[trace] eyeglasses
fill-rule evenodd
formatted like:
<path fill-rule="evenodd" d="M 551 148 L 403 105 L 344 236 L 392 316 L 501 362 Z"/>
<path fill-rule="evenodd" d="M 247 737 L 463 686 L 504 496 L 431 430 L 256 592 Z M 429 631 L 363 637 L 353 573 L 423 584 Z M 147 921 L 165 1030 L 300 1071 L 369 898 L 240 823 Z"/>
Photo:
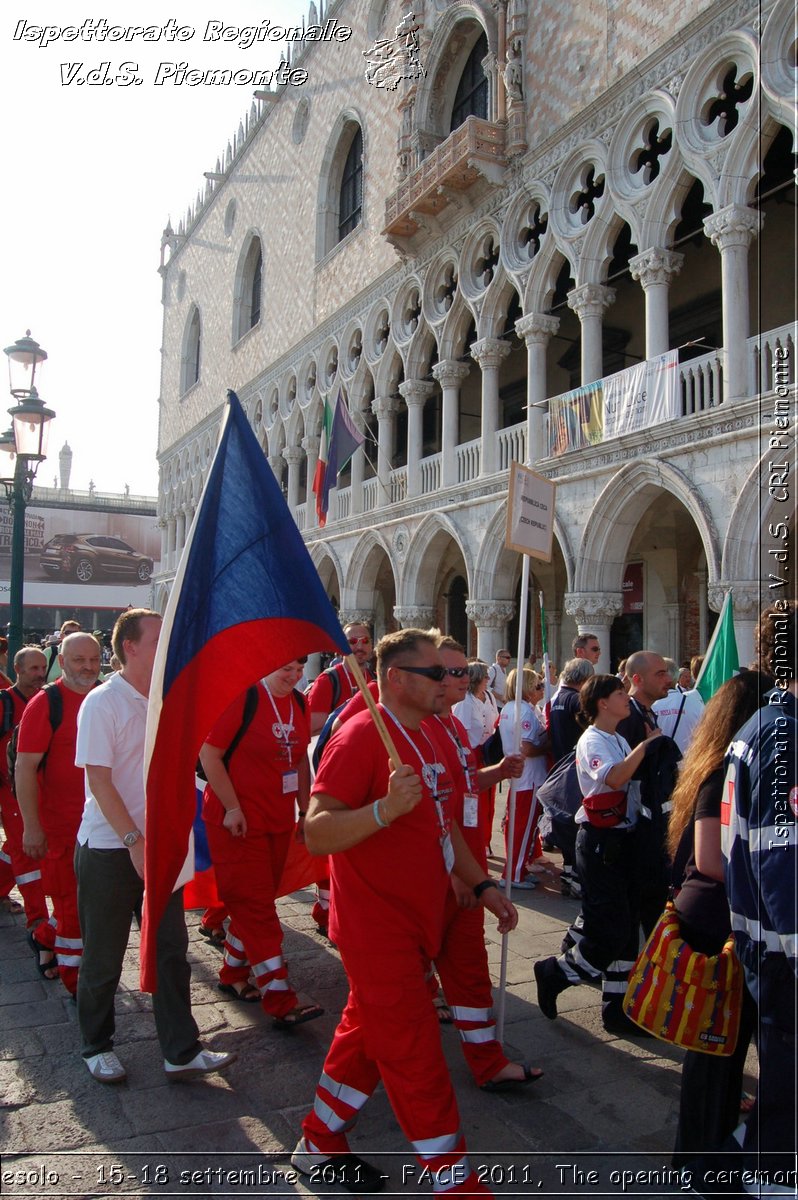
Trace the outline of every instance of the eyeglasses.
<path fill-rule="evenodd" d="M 425 667 L 415 666 L 402 666 L 398 664 L 394 664 L 397 668 L 406 672 L 418 675 L 437 682 L 442 682 L 446 677 L 447 673 L 447 669 L 441 665 Z"/>
<path fill-rule="evenodd" d="M 447 668 L 445 669 L 448 676 L 459 679 L 468 674 L 468 667 Z"/>
<path fill-rule="evenodd" d="M 371 640 L 369 636 L 365 636 L 361 637 L 351 637 L 347 639 L 350 646 L 354 647 L 360 645 L 365 645 L 369 644 Z"/>

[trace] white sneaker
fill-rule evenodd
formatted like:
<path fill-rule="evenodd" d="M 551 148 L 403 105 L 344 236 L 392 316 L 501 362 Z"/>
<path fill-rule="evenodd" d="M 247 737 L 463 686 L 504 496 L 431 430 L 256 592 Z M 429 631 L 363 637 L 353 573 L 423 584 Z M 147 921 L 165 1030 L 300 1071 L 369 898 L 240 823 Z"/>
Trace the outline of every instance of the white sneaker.
<path fill-rule="evenodd" d="M 126 1071 L 115 1053 L 111 1051 L 105 1051 L 89 1057 L 84 1060 L 91 1075 L 100 1082 L 109 1083 L 115 1083 L 123 1081 L 126 1077 Z"/>
<path fill-rule="evenodd" d="M 215 1052 L 207 1050 L 202 1050 L 191 1060 L 185 1064 L 174 1064 L 164 1059 L 164 1069 L 170 1081 L 181 1081 L 224 1069 L 230 1065 L 237 1057 L 236 1052 Z"/>

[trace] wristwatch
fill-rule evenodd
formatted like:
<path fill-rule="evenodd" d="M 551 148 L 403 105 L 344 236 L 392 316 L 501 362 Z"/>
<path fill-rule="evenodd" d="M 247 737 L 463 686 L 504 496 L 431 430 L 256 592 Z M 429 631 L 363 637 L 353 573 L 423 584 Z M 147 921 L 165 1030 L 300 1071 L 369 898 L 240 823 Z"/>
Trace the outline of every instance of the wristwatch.
<path fill-rule="evenodd" d="M 124 844 L 128 849 L 132 848 L 143 835 L 140 830 L 134 829 L 127 833 L 122 839 Z"/>

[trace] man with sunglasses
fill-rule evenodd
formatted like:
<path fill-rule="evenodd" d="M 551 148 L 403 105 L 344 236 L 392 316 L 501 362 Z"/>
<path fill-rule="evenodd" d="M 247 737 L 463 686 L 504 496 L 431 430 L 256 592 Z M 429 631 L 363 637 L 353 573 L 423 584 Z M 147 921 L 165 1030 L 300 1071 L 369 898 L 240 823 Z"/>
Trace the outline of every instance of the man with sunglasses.
<path fill-rule="evenodd" d="M 489 1093 L 511 1091 L 540 1079 L 543 1071 L 508 1059 L 495 1035 L 491 980 L 484 935 L 484 912 L 471 890 L 453 874 L 446 905 L 442 949 L 434 963 L 461 1039 L 462 1051 L 478 1086 Z M 446 670 L 444 708 L 424 724 L 442 729 L 454 785 L 455 815 L 471 852 L 487 877 L 487 855 L 479 817 L 480 795 L 503 780 L 521 777 L 525 761 L 521 754 L 508 754 L 497 764 L 479 768 L 465 728 L 452 713 L 452 707 L 463 699 L 469 687 L 468 664 L 464 648 L 451 637 L 438 634 L 437 645 Z"/>
<path fill-rule="evenodd" d="M 452 812 L 453 784 L 441 736 L 424 721 L 446 706 L 446 671 L 432 634 L 408 628 L 382 638 L 376 650 L 381 713 L 403 765 L 394 770 L 369 712 L 353 717 L 331 738 L 319 768 L 305 825 L 306 845 L 312 853 L 330 853 L 332 878 L 331 934 L 339 949 L 350 983 L 350 996 L 326 1059 L 313 1108 L 303 1122 L 303 1133 L 291 1162 L 306 1175 L 327 1167 L 338 1183 L 362 1194 L 385 1187 L 385 1175 L 350 1153 L 345 1134 L 381 1078 L 392 1107 L 424 1170 L 450 1195 L 489 1194 L 469 1165 L 425 966 L 439 955 L 451 872 L 496 916 L 501 933 L 516 927 L 517 912 L 485 874 L 469 850 Z"/>
<path fill-rule="evenodd" d="M 311 737 L 317 735 L 322 729 L 330 714 L 358 694 L 358 686 L 346 662 L 340 662 L 320 673 L 306 693 L 310 718 Z M 360 667 L 367 681 L 373 681 L 373 676 L 368 666 L 373 650 L 371 633 L 366 624 L 352 622 L 344 625 L 344 633 L 349 643 L 351 653 Z M 326 937 L 328 931 L 330 890 L 328 879 L 317 882 L 317 898 L 312 911 L 312 917 L 320 933 Z"/>

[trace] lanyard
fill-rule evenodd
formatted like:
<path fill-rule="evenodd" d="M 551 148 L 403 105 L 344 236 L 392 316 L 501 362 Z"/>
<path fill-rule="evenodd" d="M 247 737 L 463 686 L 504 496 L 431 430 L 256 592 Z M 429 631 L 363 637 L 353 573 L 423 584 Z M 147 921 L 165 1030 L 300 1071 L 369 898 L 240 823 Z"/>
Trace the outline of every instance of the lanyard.
<path fill-rule="evenodd" d="M 438 773 L 434 763 L 428 763 L 418 747 L 396 716 L 383 704 L 384 710 L 401 732 L 416 754 L 422 766 L 421 777 L 431 793 L 434 801 L 437 815 L 442 831 L 446 832 L 446 825 L 442 811 L 443 801 L 439 799 L 437 792 Z M 425 731 L 421 728 L 419 731 L 427 743 L 433 756 L 435 756 L 435 749 Z"/>
<path fill-rule="evenodd" d="M 272 731 L 275 737 L 284 739 L 289 765 L 292 766 L 292 753 L 289 736 L 294 727 L 294 715 L 293 700 L 289 697 L 290 708 L 289 721 L 287 725 L 283 723 L 271 692 L 265 681 L 262 681 L 264 689 L 270 700 L 276 720 L 276 724 L 272 726 Z"/>
<path fill-rule="evenodd" d="M 459 760 L 464 772 L 466 780 L 466 788 L 469 793 L 473 791 L 471 777 L 471 772 L 468 765 L 468 755 L 457 733 L 456 728 L 451 721 L 451 714 L 448 719 L 448 722 L 436 714 L 437 721 L 441 724 L 448 736 L 455 746 L 457 750 Z"/>

